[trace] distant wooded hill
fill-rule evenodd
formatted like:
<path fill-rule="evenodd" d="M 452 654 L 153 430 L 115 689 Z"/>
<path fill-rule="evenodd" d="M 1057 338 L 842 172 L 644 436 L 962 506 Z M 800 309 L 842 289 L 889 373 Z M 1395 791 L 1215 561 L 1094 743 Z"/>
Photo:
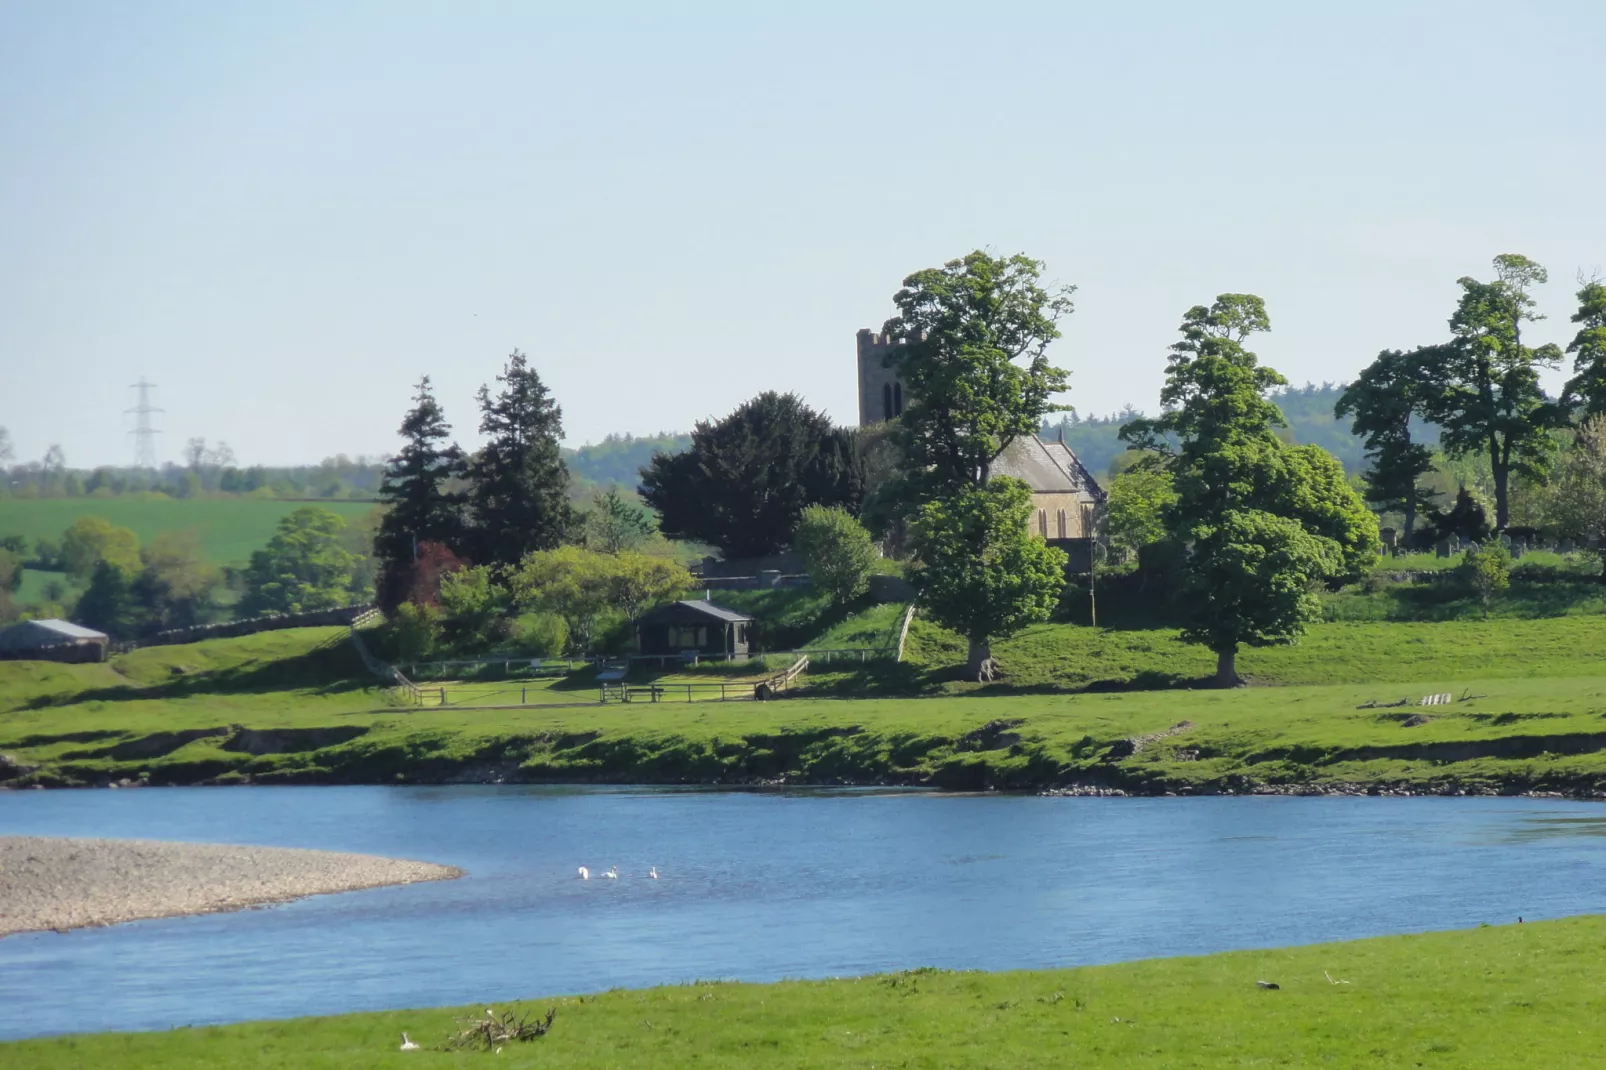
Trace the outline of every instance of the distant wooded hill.
<path fill-rule="evenodd" d="M 1362 440 L 1350 432 L 1349 421 L 1334 418 L 1334 408 L 1344 388 L 1331 382 L 1286 388 L 1271 395 L 1287 420 L 1289 436 L 1294 443 L 1319 445 L 1336 456 L 1350 474 L 1359 473 L 1366 465 Z M 1118 437 L 1119 428 L 1144 414 L 1130 406 L 1121 412 L 1104 417 L 1069 414 L 1060 420 L 1044 423 L 1044 436 L 1055 436 L 1063 429 L 1065 440 L 1091 472 L 1102 478 L 1108 474 L 1112 461 L 1126 449 Z M 1422 441 L 1436 442 L 1437 437 L 1432 428 L 1424 425 L 1417 429 Z"/>

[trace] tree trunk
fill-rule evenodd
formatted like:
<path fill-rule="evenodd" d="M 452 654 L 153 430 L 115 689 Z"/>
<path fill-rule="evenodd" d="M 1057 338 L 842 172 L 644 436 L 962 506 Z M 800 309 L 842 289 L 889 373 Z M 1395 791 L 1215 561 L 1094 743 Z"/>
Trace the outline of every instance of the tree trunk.
<path fill-rule="evenodd" d="M 1497 457 L 1492 457 L 1492 474 L 1495 486 L 1496 510 L 1495 531 L 1504 531 L 1508 524 L 1509 516 L 1508 496 L 1509 466 L 1500 464 Z"/>
<path fill-rule="evenodd" d="M 981 683 L 989 683 L 999 678 L 999 668 L 997 663 L 991 656 L 990 640 L 985 638 L 979 639 L 969 639 L 969 646 L 966 676 Z"/>
<path fill-rule="evenodd" d="M 1403 535 L 1397 546 L 1402 550 L 1408 552 L 1411 547 L 1411 536 L 1413 532 L 1417 508 L 1417 492 L 1414 486 L 1407 491 L 1404 506 L 1404 530 Z"/>
<path fill-rule="evenodd" d="M 1236 672 L 1236 646 L 1226 650 L 1217 651 L 1218 661 L 1215 682 L 1218 687 L 1228 688 L 1240 686 L 1242 682 Z"/>

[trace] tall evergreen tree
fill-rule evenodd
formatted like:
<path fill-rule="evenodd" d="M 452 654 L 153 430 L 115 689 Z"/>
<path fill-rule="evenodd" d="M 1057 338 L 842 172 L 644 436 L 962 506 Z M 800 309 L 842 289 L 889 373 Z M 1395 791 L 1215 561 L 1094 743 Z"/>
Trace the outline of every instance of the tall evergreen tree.
<path fill-rule="evenodd" d="M 814 411 L 794 395 L 766 391 L 717 422 L 699 422 L 693 430 L 691 449 L 675 454 L 658 453 L 642 471 L 642 498 L 660 514 L 660 528 L 666 536 L 707 542 L 720 548 L 729 558 L 763 556 L 790 546 L 804 508 L 812 504 L 843 506 L 855 512 L 862 497 L 863 477 L 854 432 L 833 427 L 826 415 Z"/>
<path fill-rule="evenodd" d="M 385 469 L 378 496 L 387 507 L 375 538 L 374 555 L 379 564 L 378 591 L 380 603 L 390 609 L 405 600 L 409 582 L 408 573 L 421 542 L 438 542 L 452 547 L 460 544 L 462 536 L 462 495 L 448 487 L 449 481 L 463 474 L 463 452 L 453 443 L 449 443 L 450 427 L 432 390 L 428 375 L 419 381 L 413 407 L 407 414 L 399 430 L 406 443 Z"/>
<path fill-rule="evenodd" d="M 1464 292 L 1450 321 L 1453 339 L 1435 348 L 1427 366 L 1432 372 L 1426 415 L 1442 428 L 1441 445 L 1451 456 L 1486 455 L 1494 482 L 1497 530 L 1509 524 L 1509 480 L 1514 472 L 1543 484 L 1557 449 L 1549 431 L 1560 422 L 1561 408 L 1547 398 L 1539 382 L 1539 371 L 1558 367 L 1562 351 L 1552 344 L 1535 348 L 1522 343 L 1522 324 L 1538 319 L 1530 289 L 1548 280 L 1545 268 L 1521 255 L 1503 254 L 1494 258 L 1496 280 L 1486 283 L 1466 276 L 1458 281 Z"/>
<path fill-rule="evenodd" d="M 515 349 L 497 380 L 504 386 L 494 397 L 486 385 L 479 390 L 480 430 L 488 439 L 469 464 L 471 520 L 470 556 L 480 564 L 515 564 L 531 551 L 553 549 L 564 541 L 574 519 L 568 499 L 569 475 L 561 454 L 561 410 L 524 354 Z"/>
<path fill-rule="evenodd" d="M 1352 432 L 1364 439 L 1371 465 L 1363 474 L 1368 502 L 1381 511 L 1400 510 L 1404 515 L 1404 534 L 1408 540 L 1414 528 L 1418 509 L 1430 492 L 1419 486 L 1421 478 L 1434 467 L 1431 447 L 1412 440 L 1411 420 L 1427 406 L 1432 371 L 1427 366 L 1435 351 L 1420 349 L 1413 352 L 1384 351 L 1345 389 L 1334 409 L 1336 418 L 1352 417 Z"/>

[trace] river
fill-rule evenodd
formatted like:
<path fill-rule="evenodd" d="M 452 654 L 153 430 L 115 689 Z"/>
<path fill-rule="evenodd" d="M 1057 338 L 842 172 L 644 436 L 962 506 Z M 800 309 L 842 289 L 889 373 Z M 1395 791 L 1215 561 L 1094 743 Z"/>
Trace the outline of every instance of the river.
<path fill-rule="evenodd" d="M 839 976 L 920 966 L 992 969 L 1052 967 L 1538 919 L 1606 910 L 1606 808 L 1567 801 L 1477 798 L 1049 798 L 851 790 L 737 791 L 456 786 L 450 787 L 245 787 L 0 793 L 0 834 L 125 837 L 261 844 L 364 852 L 452 864 L 468 872 L 461 880 L 318 897 L 264 909 L 0 939 L 0 1039 L 82 1030 L 139 1029 L 414 1006 L 473 1003 L 695 980 Z M 596 878 L 616 864 L 619 880 Z"/>

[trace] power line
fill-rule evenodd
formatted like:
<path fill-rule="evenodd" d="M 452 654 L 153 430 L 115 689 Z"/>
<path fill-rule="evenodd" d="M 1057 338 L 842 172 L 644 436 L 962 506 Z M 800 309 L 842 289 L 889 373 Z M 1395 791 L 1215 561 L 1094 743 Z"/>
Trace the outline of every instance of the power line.
<path fill-rule="evenodd" d="M 135 467 L 153 469 L 157 468 L 155 436 L 161 432 L 151 425 L 151 414 L 165 411 L 150 404 L 150 392 L 157 385 L 149 383 L 143 377 L 130 388 L 138 391 L 138 405 L 124 412 L 136 414 L 136 427 L 130 432 L 135 438 L 136 453 Z"/>

